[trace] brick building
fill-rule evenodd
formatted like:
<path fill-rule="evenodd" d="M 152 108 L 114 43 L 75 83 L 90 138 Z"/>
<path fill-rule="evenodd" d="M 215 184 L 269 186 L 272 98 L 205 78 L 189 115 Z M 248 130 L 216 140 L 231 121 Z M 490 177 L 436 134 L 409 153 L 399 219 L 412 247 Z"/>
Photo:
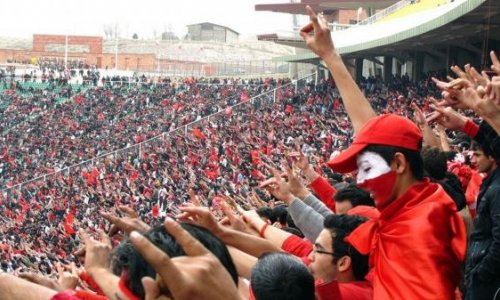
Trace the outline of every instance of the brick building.
<path fill-rule="evenodd" d="M 10 46 L 0 50 L 0 63 L 5 63 L 9 61 L 13 61 L 27 63 L 36 63 L 40 59 L 55 59 L 64 60 L 65 56 L 66 40 L 66 35 L 52 35 L 34 34 L 31 47 L 25 43 L 25 45 L 14 47 Z M 68 61 L 80 61 L 86 64 L 94 65 L 98 68 L 114 68 L 116 57 L 113 50 L 104 51 L 104 42 L 102 37 L 88 36 L 75 36 L 67 35 L 68 53 Z M 148 54 L 143 51 L 132 52 L 119 50 L 117 67 L 119 70 L 146 71 L 150 72 L 155 71 L 159 68 L 162 70 L 168 70 L 173 68 L 182 70 L 203 69 L 203 64 L 195 62 L 178 61 L 170 59 L 158 58 L 158 54 L 150 49 Z"/>

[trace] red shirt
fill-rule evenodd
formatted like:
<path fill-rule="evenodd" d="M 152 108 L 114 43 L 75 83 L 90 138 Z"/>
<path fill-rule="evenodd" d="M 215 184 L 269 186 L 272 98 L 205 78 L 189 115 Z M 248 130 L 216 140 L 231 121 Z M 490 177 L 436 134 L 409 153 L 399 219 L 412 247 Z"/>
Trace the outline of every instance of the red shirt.
<path fill-rule="evenodd" d="M 343 299 L 348 300 L 373 300 L 373 287 L 369 282 L 365 281 L 358 281 L 343 283 L 332 281 L 333 282 L 320 284 L 315 286 L 316 296 L 318 300 L 341 300 Z"/>

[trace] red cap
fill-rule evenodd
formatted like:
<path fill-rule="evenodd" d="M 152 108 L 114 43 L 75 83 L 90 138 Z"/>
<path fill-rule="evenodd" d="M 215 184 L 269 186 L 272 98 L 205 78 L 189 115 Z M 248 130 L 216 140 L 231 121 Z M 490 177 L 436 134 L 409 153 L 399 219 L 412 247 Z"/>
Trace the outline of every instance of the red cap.
<path fill-rule="evenodd" d="M 416 151 L 421 151 L 422 135 L 420 129 L 413 122 L 406 118 L 392 114 L 385 114 L 369 120 L 358 133 L 350 147 L 331 160 L 327 162 L 327 165 L 334 170 L 341 173 L 347 173 L 357 170 L 357 164 L 356 159 L 358 154 L 369 145 L 382 145 L 398 147 Z"/>

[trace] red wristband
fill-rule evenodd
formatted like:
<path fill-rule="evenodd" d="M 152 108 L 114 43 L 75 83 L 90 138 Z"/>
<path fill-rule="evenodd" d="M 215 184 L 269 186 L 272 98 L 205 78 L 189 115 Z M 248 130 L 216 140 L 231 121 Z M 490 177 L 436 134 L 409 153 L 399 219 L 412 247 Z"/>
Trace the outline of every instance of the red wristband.
<path fill-rule="evenodd" d="M 462 131 L 468 135 L 469 137 L 474 138 L 477 134 L 479 130 L 479 126 L 477 125 L 469 119 L 466 122 Z"/>
<path fill-rule="evenodd" d="M 267 222 L 264 226 L 263 224 L 263 226 L 259 232 L 259 236 L 263 238 L 264 238 L 264 234 L 266 230 L 269 225 Z"/>

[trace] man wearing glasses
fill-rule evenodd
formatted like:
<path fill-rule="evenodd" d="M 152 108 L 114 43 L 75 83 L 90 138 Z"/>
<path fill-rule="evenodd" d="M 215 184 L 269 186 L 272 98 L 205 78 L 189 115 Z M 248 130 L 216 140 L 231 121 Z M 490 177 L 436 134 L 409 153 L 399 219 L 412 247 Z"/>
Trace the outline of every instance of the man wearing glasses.
<path fill-rule="evenodd" d="M 309 268 L 316 280 L 316 294 L 319 300 L 340 299 L 345 299 L 364 300 L 373 299 L 373 292 L 372 285 L 364 279 L 369 270 L 368 263 L 368 255 L 362 255 L 354 248 L 343 239 L 367 219 L 358 216 L 340 215 L 328 215 L 324 221 L 324 228 L 319 235 L 314 244 L 313 250 L 308 257 L 310 261 Z"/>

